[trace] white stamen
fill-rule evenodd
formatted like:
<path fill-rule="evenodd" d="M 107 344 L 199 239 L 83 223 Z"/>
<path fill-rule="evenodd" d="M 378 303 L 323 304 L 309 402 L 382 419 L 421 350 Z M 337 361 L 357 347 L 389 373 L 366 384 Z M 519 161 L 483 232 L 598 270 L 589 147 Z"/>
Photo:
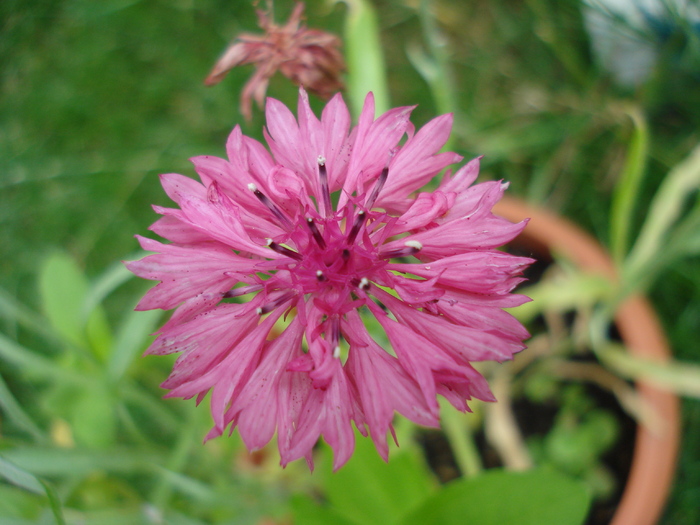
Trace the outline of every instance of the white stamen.
<path fill-rule="evenodd" d="M 317 270 L 316 273 L 316 275 L 318 278 L 323 277 L 323 272 L 321 270 Z"/>
<path fill-rule="evenodd" d="M 359 288 L 364 290 L 365 289 L 369 288 L 369 284 L 370 286 L 369 280 L 365 277 L 363 277 L 360 281 Z"/>
<path fill-rule="evenodd" d="M 409 240 L 404 243 L 404 246 L 416 249 L 417 250 L 421 250 L 423 247 L 422 243 L 417 240 Z"/>
<path fill-rule="evenodd" d="M 247 185 L 247 186 L 249 190 L 253 192 L 257 191 L 257 186 L 253 183 L 252 182 Z"/>
<path fill-rule="evenodd" d="M 341 349 L 340 346 L 336 346 L 333 351 L 333 357 L 335 358 L 339 358 L 341 353 Z"/>
<path fill-rule="evenodd" d="M 265 240 L 266 246 L 269 246 L 274 242 L 272 238 L 266 238 Z"/>
<path fill-rule="evenodd" d="M 258 315 L 262 315 L 263 313 L 263 309 L 261 307 L 257 307 L 259 308 L 256 308 L 256 312 Z"/>
<path fill-rule="evenodd" d="M 326 158 L 321 155 L 320 154 L 317 158 L 317 162 L 319 166 L 324 166 L 326 162 Z"/>

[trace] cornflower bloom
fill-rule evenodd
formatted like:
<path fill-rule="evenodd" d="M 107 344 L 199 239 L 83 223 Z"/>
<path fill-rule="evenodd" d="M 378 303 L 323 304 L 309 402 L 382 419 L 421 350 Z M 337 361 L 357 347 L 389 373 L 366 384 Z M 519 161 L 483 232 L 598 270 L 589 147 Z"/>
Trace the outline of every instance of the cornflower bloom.
<path fill-rule="evenodd" d="M 375 120 L 373 94 L 368 94 L 356 128 L 351 129 L 349 111 L 339 94 L 326 105 L 319 120 L 311 111 L 305 90 L 301 89 L 298 104 L 298 119 L 279 100 L 267 100 L 265 137 L 270 151 L 235 127 L 226 144 L 229 160 L 208 156 L 191 158 L 201 182 L 178 174 L 161 175 L 162 187 L 179 208 L 153 207 L 162 217 L 150 228 L 170 244 L 137 236 L 143 249 L 157 253 L 126 265 L 139 277 L 160 281 L 138 304 L 137 309 L 176 309 L 146 353 L 158 355 L 181 353 L 163 387 L 169 389 L 168 397 L 196 398 L 199 404 L 209 391 L 214 425 L 207 440 L 236 427 L 249 450 L 261 449 L 276 433 L 282 465 L 304 456 L 312 469 L 312 448 L 321 435 L 334 450 L 334 469 L 343 465 L 354 451 L 353 421 L 361 434 L 371 436 L 381 457 L 388 458 L 387 437 L 395 411 L 423 426 L 439 427 L 438 394 L 464 412 L 470 399 L 494 400 L 485 379 L 470 364 L 475 361 L 511 359 L 529 333 L 504 308 L 518 306 L 529 299 L 509 292 L 522 280 L 521 272 L 533 260 L 504 253 L 495 249 L 520 234 L 526 223 L 512 224 L 490 212 L 508 185 L 499 181 L 476 183 L 480 159 L 475 159 L 444 179 L 435 192 L 418 191 L 446 167 L 463 158 L 451 152 L 438 153 L 450 134 L 452 115 L 436 117 L 416 133 L 409 119 L 412 107 L 393 108 Z M 381 346 L 374 337 L 379 334 L 388 344 Z"/>
<path fill-rule="evenodd" d="M 339 50 L 341 43 L 337 36 L 317 29 L 309 29 L 300 24 L 304 7 L 304 3 L 297 3 L 287 23 L 282 26 L 275 25 L 270 16 L 271 6 L 269 2 L 268 11 L 257 10 L 259 26 L 265 31 L 265 35 L 258 35 L 243 33 L 228 47 L 205 80 L 205 85 L 214 85 L 221 81 L 232 68 L 246 64 L 255 64 L 256 71 L 245 85 L 241 95 L 241 112 L 248 122 L 252 117 L 252 98 L 256 100 L 259 106 L 263 107 L 264 98 L 270 78 L 279 71 L 297 85 L 302 86 L 313 93 L 326 99 L 344 87 L 340 75 L 346 69 L 343 57 Z"/>

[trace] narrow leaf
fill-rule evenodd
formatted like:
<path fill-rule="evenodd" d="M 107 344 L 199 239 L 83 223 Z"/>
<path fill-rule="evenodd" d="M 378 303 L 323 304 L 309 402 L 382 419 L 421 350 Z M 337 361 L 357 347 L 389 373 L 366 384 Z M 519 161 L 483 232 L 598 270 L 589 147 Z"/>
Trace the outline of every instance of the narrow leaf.
<path fill-rule="evenodd" d="M 674 167 L 667 176 L 654 197 L 648 214 L 638 238 L 629 256 L 625 261 L 623 269 L 623 277 L 628 290 L 636 289 L 639 284 L 646 281 L 647 266 L 654 265 L 656 258 L 665 250 L 671 229 L 685 207 L 686 200 L 691 197 L 700 186 L 700 147 L 698 145 L 689 157 Z"/>
<path fill-rule="evenodd" d="M 110 354 L 108 364 L 108 375 L 112 381 L 117 381 L 123 376 L 131 363 L 138 353 L 144 349 L 148 336 L 153 331 L 156 324 L 163 314 L 158 310 L 151 310 L 149 311 L 130 311 L 118 333 Z"/>
<path fill-rule="evenodd" d="M 10 391 L 1 375 L 0 378 L 0 406 L 6 418 L 17 426 L 17 427 L 31 435 L 37 441 L 44 441 L 45 437 L 39 428 L 25 412 Z"/>
<path fill-rule="evenodd" d="M 642 181 L 644 176 L 649 145 L 649 130 L 643 115 L 638 108 L 632 108 L 628 113 L 634 125 L 633 134 L 630 141 L 625 162 L 621 175 L 614 192 L 611 213 L 611 249 L 615 262 L 621 263 L 628 248 L 629 240 L 634 208 Z"/>
<path fill-rule="evenodd" d="M 603 363 L 628 379 L 649 381 L 664 389 L 683 395 L 695 397 L 700 397 L 700 367 L 696 364 L 677 361 L 661 362 L 654 360 L 640 358 L 632 355 L 622 347 L 611 343 L 595 351 Z"/>

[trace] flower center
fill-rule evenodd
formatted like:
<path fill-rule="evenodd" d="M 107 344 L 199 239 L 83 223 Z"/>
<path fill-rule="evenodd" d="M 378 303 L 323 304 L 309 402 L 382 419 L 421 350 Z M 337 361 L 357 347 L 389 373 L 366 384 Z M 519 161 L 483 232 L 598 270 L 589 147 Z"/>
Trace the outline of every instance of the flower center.
<path fill-rule="evenodd" d="M 361 210 L 348 203 L 343 209 L 326 218 L 305 217 L 291 234 L 290 239 L 298 250 L 268 240 L 268 246 L 276 252 L 290 259 L 279 261 L 278 270 L 283 268 L 289 271 L 290 277 L 301 289 L 303 293 L 318 292 L 324 289 L 356 286 L 360 280 L 369 278 L 386 265 L 388 261 L 380 257 L 378 249 L 372 241 L 373 230 L 381 226 L 382 212 Z"/>
<path fill-rule="evenodd" d="M 384 270 L 390 259 L 414 255 L 423 248 L 418 241 L 407 241 L 402 249 L 380 250 L 386 236 L 382 230 L 387 224 L 387 213 L 372 209 L 389 175 L 388 166 L 382 170 L 367 197 L 356 195 L 337 210 L 333 209 L 326 159 L 320 155 L 317 159 L 318 167 L 318 189 L 315 207 L 310 205 L 300 196 L 299 205 L 306 210 L 293 219 L 252 183 L 248 187 L 270 211 L 278 224 L 287 234 L 276 239 L 267 238 L 267 247 L 284 257 L 261 263 L 260 267 L 268 270 L 271 277 L 259 285 L 259 290 L 263 289 L 268 302 L 258 309 L 260 313 L 266 313 L 281 306 L 296 297 L 312 294 L 329 305 L 325 314 L 337 316 L 339 312 L 331 303 L 339 306 L 353 289 L 368 291 L 372 282 L 385 283 L 389 281 L 388 272 Z"/>

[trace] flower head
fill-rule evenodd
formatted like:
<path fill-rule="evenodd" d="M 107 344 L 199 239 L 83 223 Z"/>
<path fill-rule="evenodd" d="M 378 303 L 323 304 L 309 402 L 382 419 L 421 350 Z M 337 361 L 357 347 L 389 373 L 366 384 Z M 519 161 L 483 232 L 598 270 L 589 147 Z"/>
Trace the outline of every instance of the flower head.
<path fill-rule="evenodd" d="M 326 99 L 344 87 L 340 75 L 345 69 L 344 61 L 339 49 L 341 43 L 338 37 L 320 30 L 310 29 L 300 25 L 304 4 L 297 3 L 287 23 L 282 26 L 275 25 L 267 11 L 257 10 L 260 27 L 266 32 L 263 36 L 243 33 L 229 46 L 205 80 L 205 85 L 213 85 L 221 81 L 228 72 L 236 66 L 253 63 L 257 70 L 246 84 L 241 95 L 241 112 L 248 121 L 252 118 L 251 103 L 253 97 L 262 108 L 269 80 L 278 70 L 293 82 Z"/>
<path fill-rule="evenodd" d="M 435 175 L 462 158 L 454 153 L 439 153 L 451 130 L 452 115 L 439 116 L 415 133 L 409 119 L 412 107 L 394 108 L 375 120 L 372 93 L 367 96 L 357 127 L 351 129 L 349 111 L 339 94 L 331 99 L 319 120 L 311 111 L 305 91 L 300 91 L 297 120 L 281 102 L 268 99 L 266 140 L 270 151 L 236 127 L 227 141 L 228 160 L 207 156 L 192 158 L 201 183 L 176 173 L 161 176 L 164 190 L 180 208 L 154 207 L 163 216 L 150 228 L 171 244 L 140 237 L 142 248 L 157 253 L 126 265 L 140 277 L 160 281 L 140 302 L 137 309 L 176 309 L 146 353 L 159 354 L 181 353 L 163 387 L 170 389 L 168 396 L 203 399 L 209 391 L 214 425 L 208 439 L 236 426 L 250 451 L 264 447 L 276 431 L 282 465 L 304 456 L 312 467 L 311 449 L 321 435 L 335 451 L 334 468 L 346 463 L 355 446 L 351 420 L 362 434 L 371 436 L 382 458 L 388 458 L 387 437 L 395 411 L 423 426 L 439 426 L 438 393 L 463 412 L 469 399 L 494 400 L 485 379 L 470 365 L 475 361 L 511 359 L 529 333 L 503 308 L 521 305 L 528 298 L 510 293 L 531 260 L 496 250 L 519 234 L 526 223 L 512 224 L 490 212 L 507 187 L 499 180 L 472 185 L 478 173 L 479 159 L 472 160 L 453 174 L 448 172 L 435 192 L 419 192 Z"/>

